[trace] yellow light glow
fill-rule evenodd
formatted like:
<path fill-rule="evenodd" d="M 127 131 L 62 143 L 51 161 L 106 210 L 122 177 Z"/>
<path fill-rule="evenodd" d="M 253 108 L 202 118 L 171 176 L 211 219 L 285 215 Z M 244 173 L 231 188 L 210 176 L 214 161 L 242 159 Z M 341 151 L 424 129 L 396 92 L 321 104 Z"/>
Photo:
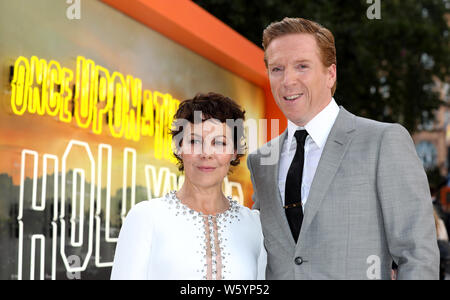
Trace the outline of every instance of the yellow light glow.
<path fill-rule="evenodd" d="M 163 159 L 164 147 L 164 101 L 165 95 L 159 92 L 155 91 L 153 94 L 153 101 L 154 109 L 156 113 L 155 118 L 155 133 L 154 148 L 154 152 L 155 158 L 159 159 Z"/>
<path fill-rule="evenodd" d="M 87 129 L 91 128 L 92 132 L 98 135 L 103 134 L 103 123 L 108 123 L 109 134 L 115 138 L 123 138 L 138 142 L 142 136 L 155 138 L 155 157 L 159 159 L 167 159 L 172 162 L 177 162 L 172 153 L 172 145 L 170 130 L 174 115 L 181 101 L 173 98 L 171 94 L 157 91 L 143 90 L 143 84 L 141 79 L 115 71 L 111 72 L 102 66 L 96 65 L 94 61 L 81 56 L 77 56 L 76 67 L 76 76 L 72 70 L 61 66 L 59 62 L 52 60 L 48 62 L 35 56 L 30 59 L 20 56 L 15 60 L 13 77 L 11 83 L 11 108 L 13 113 L 20 116 L 27 112 L 31 114 L 45 115 L 56 117 L 62 122 L 69 123 L 74 122 L 79 127 Z M 72 83 L 76 87 L 72 92 Z"/>
<path fill-rule="evenodd" d="M 96 67 L 95 82 L 94 91 L 97 93 L 94 95 L 93 118 L 93 133 L 100 135 L 102 132 L 102 125 L 104 121 L 105 116 L 111 109 L 113 105 L 113 97 L 114 95 L 113 86 L 110 84 L 111 80 L 109 71 L 107 69 L 97 65 Z"/>
<path fill-rule="evenodd" d="M 69 109 L 69 105 L 72 99 L 73 95 L 72 89 L 70 87 L 70 82 L 72 82 L 73 78 L 73 73 L 70 69 L 64 68 L 62 70 L 62 77 L 61 90 L 62 92 L 60 101 L 61 100 L 59 120 L 66 123 L 70 123 L 72 120 L 72 115 L 70 110 Z M 62 96 L 65 95 L 64 97 Z"/>
<path fill-rule="evenodd" d="M 143 115 L 141 120 L 142 124 L 141 126 L 142 128 L 142 132 L 141 132 L 143 136 L 154 136 L 155 131 L 154 114 L 154 109 L 152 92 L 148 90 L 144 90 L 143 111 Z"/>
<path fill-rule="evenodd" d="M 171 94 L 166 94 L 164 101 L 165 114 L 164 133 L 164 157 L 170 161 L 176 164 L 177 160 L 173 154 L 172 147 L 172 137 L 170 133 L 170 129 L 172 125 L 175 114 L 179 106 L 180 101 L 172 98 Z"/>
<path fill-rule="evenodd" d="M 27 90 L 26 95 L 27 95 L 26 99 L 28 102 L 28 112 L 33 114 L 36 113 L 42 116 L 45 114 L 48 100 L 48 97 L 45 85 L 48 79 L 47 77 L 48 71 L 47 67 L 47 63 L 44 59 L 40 59 L 35 56 L 31 56 L 31 67 L 29 80 L 26 84 L 25 90 Z"/>
<path fill-rule="evenodd" d="M 46 111 L 48 115 L 52 116 L 56 116 L 58 115 L 61 103 L 61 91 L 57 92 L 55 90 L 55 84 L 58 84 L 61 88 L 61 78 L 62 72 L 61 67 L 59 63 L 55 61 L 51 61 L 48 65 L 48 69 L 47 73 L 49 78 L 46 81 L 45 79 L 42 91 L 42 99 L 48 99 L 47 103 L 46 107 Z M 48 98 L 47 97 L 46 93 L 48 93 Z M 44 92 L 46 96 L 44 98 Z"/>
<path fill-rule="evenodd" d="M 30 72 L 30 64 L 28 60 L 24 57 L 20 56 L 16 61 L 14 67 L 14 71 L 13 78 L 11 84 L 12 91 L 11 92 L 11 107 L 14 114 L 19 115 L 23 115 L 27 108 L 26 94 L 25 83 L 30 80 L 28 79 Z"/>
<path fill-rule="evenodd" d="M 86 60 L 84 57 L 80 56 L 77 59 L 77 65 L 75 97 L 75 119 L 78 126 L 82 128 L 88 128 L 90 124 L 92 119 L 93 103 L 93 83 L 95 75 L 95 63 L 91 60 Z"/>
<path fill-rule="evenodd" d="M 127 89 L 126 93 L 128 97 L 127 102 L 128 103 L 126 115 L 128 116 L 126 129 L 127 128 L 125 137 L 128 139 L 131 139 L 135 141 L 139 141 L 141 132 L 141 127 L 142 93 L 142 81 L 138 78 L 134 78 L 134 80 L 132 76 L 127 76 Z"/>
<path fill-rule="evenodd" d="M 123 75 L 118 72 L 114 72 L 111 79 L 111 82 L 113 86 L 115 97 L 113 102 L 113 106 L 109 112 L 109 126 L 111 135 L 116 138 L 122 138 L 124 131 L 125 127 L 123 123 L 125 118 L 123 111 L 123 106 L 125 95 L 124 90 L 125 84 L 125 80 Z"/>

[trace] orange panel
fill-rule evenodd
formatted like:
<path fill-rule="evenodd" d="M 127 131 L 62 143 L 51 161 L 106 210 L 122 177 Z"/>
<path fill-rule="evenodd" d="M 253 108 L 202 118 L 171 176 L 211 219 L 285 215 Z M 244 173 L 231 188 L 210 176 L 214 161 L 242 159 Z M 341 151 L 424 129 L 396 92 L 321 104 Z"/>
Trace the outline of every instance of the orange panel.
<path fill-rule="evenodd" d="M 262 87 L 267 76 L 263 58 L 263 51 L 259 48 L 193 2 L 185 0 L 101 0 L 133 18 L 197 53 L 240 76 Z"/>
<path fill-rule="evenodd" d="M 185 0 L 101 0 L 104 2 L 187 48 L 241 77 L 263 88 L 266 94 L 265 113 L 267 119 L 280 119 L 280 130 L 286 127 L 287 121 L 273 100 L 270 90 L 266 69 L 264 63 L 264 51 L 252 43 L 206 11 L 191 1 Z"/>

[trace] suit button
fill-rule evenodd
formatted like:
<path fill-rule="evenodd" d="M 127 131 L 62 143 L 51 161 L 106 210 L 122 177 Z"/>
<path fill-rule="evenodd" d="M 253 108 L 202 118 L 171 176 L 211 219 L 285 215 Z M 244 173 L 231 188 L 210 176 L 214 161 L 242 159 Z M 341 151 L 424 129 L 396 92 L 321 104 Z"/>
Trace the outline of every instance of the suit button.
<path fill-rule="evenodd" d="M 300 265 L 304 262 L 303 261 L 302 257 L 296 257 L 295 259 L 295 263 L 296 265 Z"/>

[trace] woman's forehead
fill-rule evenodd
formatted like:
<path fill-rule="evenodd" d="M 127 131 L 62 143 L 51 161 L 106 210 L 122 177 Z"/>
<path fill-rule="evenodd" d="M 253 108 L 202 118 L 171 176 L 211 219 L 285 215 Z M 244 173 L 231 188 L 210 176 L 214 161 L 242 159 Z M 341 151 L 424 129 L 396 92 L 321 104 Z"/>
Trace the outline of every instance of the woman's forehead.
<path fill-rule="evenodd" d="M 194 123 L 189 123 L 190 126 L 187 127 L 186 133 L 188 134 L 192 134 L 202 136 L 216 134 L 222 135 L 231 134 L 231 130 L 227 125 L 226 123 L 223 123 L 218 120 L 210 119 L 207 120 L 200 123 L 192 124 Z"/>

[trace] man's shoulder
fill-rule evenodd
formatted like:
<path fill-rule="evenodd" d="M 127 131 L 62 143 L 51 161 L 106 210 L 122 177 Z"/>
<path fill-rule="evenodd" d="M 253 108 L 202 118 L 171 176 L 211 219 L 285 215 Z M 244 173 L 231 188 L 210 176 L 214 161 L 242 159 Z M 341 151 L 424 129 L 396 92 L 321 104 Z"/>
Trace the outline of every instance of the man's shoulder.
<path fill-rule="evenodd" d="M 358 116 L 354 116 L 354 125 L 355 133 L 354 138 L 362 142 L 370 144 L 379 144 L 384 141 L 393 140 L 399 143 L 402 141 L 406 141 L 410 142 L 412 138 L 410 134 L 405 127 L 400 124 L 396 123 L 392 123 L 382 122 L 367 118 Z"/>
<path fill-rule="evenodd" d="M 378 131 L 382 131 L 394 124 L 390 123 L 382 122 L 375 120 L 359 116 L 355 116 L 355 124 L 357 129 L 366 130 Z"/>
<path fill-rule="evenodd" d="M 409 132 L 401 125 L 397 123 L 392 123 L 382 122 L 353 114 L 342 107 L 340 107 L 340 112 L 334 126 L 335 132 L 342 132 L 342 130 L 351 134 L 354 141 L 371 145 L 376 144 L 380 144 L 385 140 L 393 139 L 397 138 L 405 141 L 411 139 Z M 336 131 L 336 126 L 340 130 Z"/>
<path fill-rule="evenodd" d="M 392 123 L 382 122 L 367 118 L 358 116 L 355 116 L 354 121 L 355 119 L 355 129 L 361 133 L 379 135 L 383 135 L 387 131 L 406 131 L 406 129 L 401 125 L 397 123 Z"/>

